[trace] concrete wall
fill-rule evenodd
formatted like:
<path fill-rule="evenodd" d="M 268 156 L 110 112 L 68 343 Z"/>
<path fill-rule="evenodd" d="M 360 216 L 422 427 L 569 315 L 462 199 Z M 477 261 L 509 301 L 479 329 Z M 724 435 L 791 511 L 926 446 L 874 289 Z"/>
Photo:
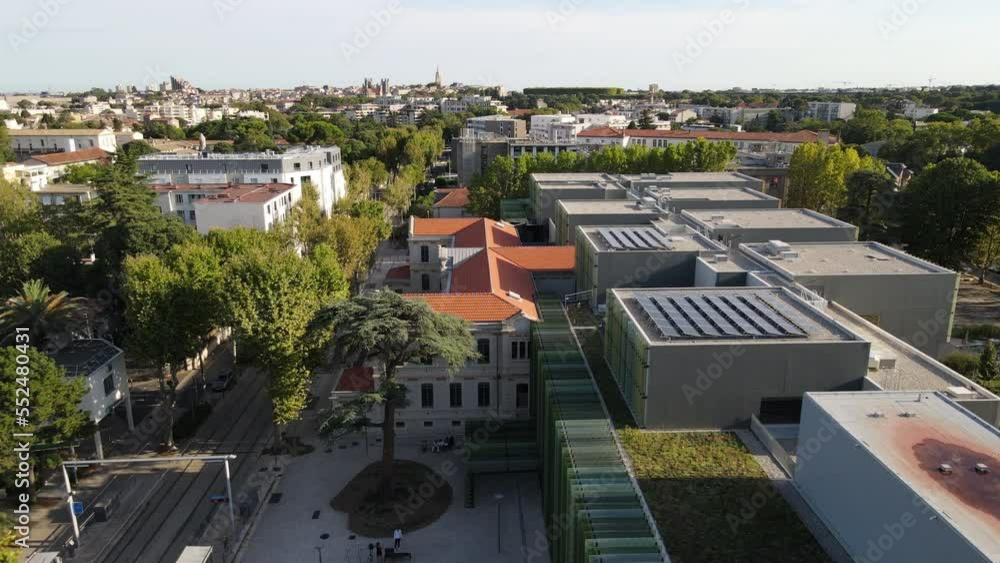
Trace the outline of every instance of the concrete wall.
<path fill-rule="evenodd" d="M 862 341 L 770 341 L 763 339 L 756 342 L 727 343 L 718 341 L 707 343 L 680 343 L 664 346 L 651 346 L 649 353 L 645 427 L 655 429 L 717 429 L 744 428 L 748 426 L 751 413 L 759 416 L 761 398 L 796 398 L 809 391 L 860 390 L 867 365 L 869 344 Z"/>
<path fill-rule="evenodd" d="M 606 303 L 606 290 L 620 287 L 637 288 L 692 287 L 695 281 L 695 263 L 700 251 L 679 252 L 675 251 L 621 251 L 617 252 L 595 252 L 595 277 L 596 287 L 578 289 L 582 291 L 594 289 L 591 300 L 591 306 L 595 308 Z M 585 245 L 592 249 L 592 245 Z"/>
<path fill-rule="evenodd" d="M 684 210 L 711 209 L 754 209 L 777 208 L 781 208 L 781 200 L 777 199 L 751 199 L 749 200 L 686 200 L 668 201 L 667 208 L 672 212 L 679 213 Z"/>
<path fill-rule="evenodd" d="M 834 301 L 932 357 L 938 357 L 949 339 L 953 322 L 959 280 L 956 273 L 911 275 L 901 274 L 873 275 L 853 275 L 847 274 L 818 276 L 800 275 L 795 278 L 797 282 L 828 300 Z"/>
<path fill-rule="evenodd" d="M 637 225 L 648 226 L 650 222 L 660 217 L 660 213 L 652 210 L 641 213 L 623 214 L 619 213 L 599 214 L 567 214 L 563 208 L 559 208 L 556 222 L 557 234 L 556 239 L 560 245 L 575 245 L 577 227 L 582 226 L 614 225 L 618 226 L 625 225 Z"/>
<path fill-rule="evenodd" d="M 935 515 L 910 488 L 854 439 L 807 396 L 803 405 L 795 483 L 805 499 L 836 536 L 854 560 L 884 563 L 948 562 L 976 563 L 991 561 L 976 550 L 941 517 L 931 518 Z"/>
<path fill-rule="evenodd" d="M 540 189 L 537 184 L 532 181 L 529 196 L 532 207 L 534 224 L 545 224 L 549 219 L 554 220 L 559 200 L 624 200 L 627 196 L 627 191 L 621 188 L 609 185 L 607 189 L 599 189 L 592 185 L 584 186 L 579 184 L 573 185 L 568 185 L 564 188 L 552 188 Z"/>
<path fill-rule="evenodd" d="M 738 243 L 766 242 L 772 240 L 781 240 L 789 243 L 802 242 L 848 242 L 857 240 L 858 232 L 857 227 L 845 228 L 831 227 L 772 228 L 716 228 L 710 233 L 705 235 L 711 237 L 718 241 Z"/>

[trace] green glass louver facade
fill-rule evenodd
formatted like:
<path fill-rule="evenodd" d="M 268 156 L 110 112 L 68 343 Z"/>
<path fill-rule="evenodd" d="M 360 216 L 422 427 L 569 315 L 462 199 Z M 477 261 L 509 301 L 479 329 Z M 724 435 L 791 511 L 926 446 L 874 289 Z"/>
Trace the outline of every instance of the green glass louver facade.
<path fill-rule="evenodd" d="M 578 292 L 589 291 L 595 291 L 597 286 L 594 276 L 596 270 L 594 266 L 595 254 L 590 251 L 589 244 L 585 236 L 580 236 L 575 241 L 575 263 L 576 287 Z M 592 307 L 595 302 L 595 298 L 591 294 L 590 301 Z"/>
<path fill-rule="evenodd" d="M 648 347 L 645 340 L 630 320 L 624 306 L 613 292 L 608 292 L 605 342 L 606 358 L 610 369 L 634 418 L 640 426 L 644 426 L 645 420 L 646 395 L 648 371 Z"/>
<path fill-rule="evenodd" d="M 538 443 L 542 465 L 543 505 L 552 563 L 664 563 L 668 561 L 657 538 L 655 526 L 644 509 L 640 492 L 628 474 L 614 435 L 614 429 L 604 410 L 598 390 L 588 371 L 558 299 L 544 298 L 538 301 L 543 321 L 532 325 L 532 379 Z"/>

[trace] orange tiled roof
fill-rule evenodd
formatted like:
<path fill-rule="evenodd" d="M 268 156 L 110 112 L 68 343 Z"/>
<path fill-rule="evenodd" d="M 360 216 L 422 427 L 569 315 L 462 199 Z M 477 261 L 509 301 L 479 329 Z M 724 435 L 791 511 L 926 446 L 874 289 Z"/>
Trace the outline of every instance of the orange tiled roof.
<path fill-rule="evenodd" d="M 446 195 L 440 200 L 434 204 L 434 207 L 439 208 L 465 208 L 469 203 L 469 192 L 468 188 L 458 188 L 456 189 L 447 190 Z M 444 192 L 444 190 L 437 190 L 440 192 Z"/>
<path fill-rule="evenodd" d="M 509 224 L 482 218 L 413 218 L 412 232 L 413 236 L 451 236 L 455 238 L 454 246 L 465 248 L 503 246 L 520 246 L 520 240 L 516 228 Z"/>
<path fill-rule="evenodd" d="M 493 250 L 500 255 L 526 269 L 534 272 L 551 271 L 569 271 L 575 269 L 575 246 L 523 246 L 521 247 L 498 247 Z"/>
<path fill-rule="evenodd" d="M 45 164 L 51 166 L 64 165 L 101 160 L 106 160 L 110 153 L 98 148 L 89 148 L 70 152 L 51 153 L 33 156 L 31 159 Z"/>
<path fill-rule="evenodd" d="M 392 279 L 404 279 L 409 280 L 411 273 L 411 268 L 408 264 L 391 268 L 387 273 L 387 278 Z"/>
<path fill-rule="evenodd" d="M 405 294 L 404 297 L 424 300 L 436 312 L 448 314 L 461 318 L 469 322 L 497 322 L 505 320 L 520 313 L 520 309 L 492 293 L 451 293 L 449 294 Z"/>

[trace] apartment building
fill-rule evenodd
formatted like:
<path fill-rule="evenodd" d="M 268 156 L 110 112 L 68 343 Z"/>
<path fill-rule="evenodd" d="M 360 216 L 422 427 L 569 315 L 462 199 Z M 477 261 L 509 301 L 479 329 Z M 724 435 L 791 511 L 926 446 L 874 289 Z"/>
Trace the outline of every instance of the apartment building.
<path fill-rule="evenodd" d="M 857 106 L 855 103 L 838 102 L 808 102 L 808 108 L 806 116 L 810 118 L 817 119 L 828 122 L 836 120 L 848 120 L 852 118 L 856 112 Z"/>
<path fill-rule="evenodd" d="M 36 155 L 64 152 L 73 152 L 85 149 L 99 149 L 109 153 L 115 153 L 117 149 L 116 134 L 109 129 L 16 129 L 8 131 L 12 148 L 18 158 L 23 159 Z"/>
<path fill-rule="evenodd" d="M 267 231 L 286 219 L 294 206 L 302 197 L 301 185 L 282 183 L 267 183 L 263 184 L 171 184 L 153 185 L 152 189 L 156 194 L 156 203 L 165 215 L 174 214 L 204 235 L 214 229 L 250 228 Z"/>
<path fill-rule="evenodd" d="M 577 135 L 577 139 L 581 144 L 595 146 L 619 146 L 626 147 L 637 143 L 654 149 L 701 139 L 711 142 L 731 142 L 740 151 L 756 153 L 792 153 L 800 144 L 816 142 L 833 144 L 837 141 L 826 132 L 814 132 L 805 130 L 793 133 L 753 132 L 741 132 L 712 129 L 706 130 L 638 130 L 603 128 L 596 128 L 583 131 Z"/>
<path fill-rule="evenodd" d="M 957 273 L 876 242 L 798 242 L 790 243 L 774 240 L 767 243 L 743 244 L 739 250 L 785 279 L 801 285 L 824 299 L 837 302 L 873 324 L 906 341 L 932 357 L 941 354 L 950 338 L 958 292 L 959 278 Z"/>
<path fill-rule="evenodd" d="M 464 97 L 460 99 L 445 98 L 440 101 L 440 111 L 445 114 L 463 113 L 473 110 L 489 110 L 495 113 L 505 113 L 507 108 L 501 101 L 495 100 L 490 96 L 473 95 Z"/>
<path fill-rule="evenodd" d="M 308 182 L 319 192 L 321 208 L 330 215 L 336 203 L 346 196 L 347 189 L 340 149 L 336 146 L 324 147 L 308 147 L 294 148 L 282 153 L 273 152 L 224 154 L 203 152 L 194 154 L 155 154 L 143 156 L 139 160 L 140 172 L 149 175 L 151 184 L 292 184 L 299 187 Z"/>
<path fill-rule="evenodd" d="M 811 391 L 861 390 L 869 355 L 870 344 L 839 323 L 783 288 L 701 288 L 693 289 L 613 289 L 608 292 L 605 351 L 608 364 L 630 409 L 641 427 L 678 430 L 703 429 L 727 429 L 747 426 L 752 414 L 759 418 L 797 414 L 804 393 Z"/>
<path fill-rule="evenodd" d="M 804 400 L 793 483 L 809 505 L 845 548 L 852 560 L 888 563 L 910 563 L 918 561 L 944 561 L 986 563 L 1000 561 L 1000 511 L 995 500 L 1000 481 L 997 471 L 1000 431 L 983 422 L 940 392 L 877 392 L 859 393 L 807 393 Z"/>
<path fill-rule="evenodd" d="M 527 136 L 527 123 L 523 120 L 502 115 L 490 115 L 468 118 L 465 127 L 476 133 L 486 133 L 498 135 L 509 138 L 523 138 Z"/>
<path fill-rule="evenodd" d="M 51 153 L 35 155 L 23 163 L 27 166 L 39 165 L 44 166 L 44 175 L 47 183 L 56 181 L 64 177 L 70 167 L 88 164 L 100 164 L 107 163 L 111 157 L 111 153 L 98 148 L 90 148 L 67 152 Z"/>
<path fill-rule="evenodd" d="M 542 140 L 557 140 L 553 128 L 558 125 L 566 125 L 575 126 L 579 125 L 575 116 L 567 114 L 557 114 L 553 115 L 532 115 L 530 118 L 530 135 L 534 138 Z"/>

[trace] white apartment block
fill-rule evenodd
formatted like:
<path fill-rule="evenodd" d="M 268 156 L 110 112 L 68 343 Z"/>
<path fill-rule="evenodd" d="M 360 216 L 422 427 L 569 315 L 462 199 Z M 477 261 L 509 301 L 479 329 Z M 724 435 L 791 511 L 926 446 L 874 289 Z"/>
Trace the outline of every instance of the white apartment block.
<path fill-rule="evenodd" d="M 532 138 L 543 140 L 553 140 L 553 127 L 557 125 L 576 124 L 577 120 L 575 116 L 566 114 L 557 114 L 553 115 L 532 115 L 530 119 L 530 124 L 529 133 Z"/>
<path fill-rule="evenodd" d="M 850 119 L 854 116 L 857 106 L 855 103 L 833 102 L 808 102 L 808 108 L 807 117 L 818 119 L 825 121 L 842 120 L 846 120 Z"/>
<path fill-rule="evenodd" d="M 100 149 L 110 153 L 117 152 L 116 134 L 111 129 L 20 129 L 8 131 L 11 141 L 11 147 L 18 156 L 27 156 L 58 152 L 72 152 L 84 149 Z"/>
<path fill-rule="evenodd" d="M 441 112 L 445 114 L 451 114 L 467 112 L 473 109 L 490 109 L 502 113 L 507 111 L 507 107 L 499 100 L 495 100 L 489 96 L 474 95 L 465 97 L 459 100 L 448 98 L 441 100 L 440 107 Z"/>
<path fill-rule="evenodd" d="M 302 197 L 301 185 L 276 183 L 278 184 L 184 184 L 154 185 L 153 190 L 157 195 L 156 203 L 165 215 L 174 214 L 204 235 L 214 229 L 223 230 L 242 227 L 267 231 L 286 219 L 294 206 Z"/>
<path fill-rule="evenodd" d="M 162 154 L 147 155 L 139 159 L 140 171 L 149 175 L 151 184 L 292 184 L 300 187 L 308 181 L 319 193 L 321 206 L 325 213 L 332 214 L 335 204 L 347 194 L 347 186 L 339 147 L 334 146 L 326 147 L 307 147 L 290 149 L 284 153 L 271 152 L 223 154 L 209 153 L 187 154 Z"/>

